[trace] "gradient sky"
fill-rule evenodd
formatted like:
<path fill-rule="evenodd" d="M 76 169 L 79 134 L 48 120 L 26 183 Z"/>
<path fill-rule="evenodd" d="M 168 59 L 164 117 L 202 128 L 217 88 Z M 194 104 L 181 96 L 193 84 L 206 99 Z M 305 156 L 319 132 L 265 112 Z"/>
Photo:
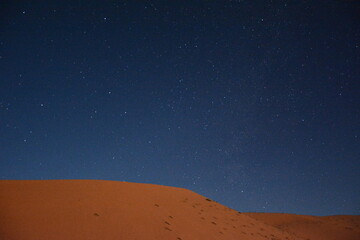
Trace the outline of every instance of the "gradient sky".
<path fill-rule="evenodd" d="M 320 215 L 343 214 L 360 214 L 360 30 L 360 1 L 249 1 L 85 1 L 6 1 L 1 4 L 0 17 L 0 179 L 102 179 L 167 185 L 187 188 L 239 211 L 280 212 Z"/>

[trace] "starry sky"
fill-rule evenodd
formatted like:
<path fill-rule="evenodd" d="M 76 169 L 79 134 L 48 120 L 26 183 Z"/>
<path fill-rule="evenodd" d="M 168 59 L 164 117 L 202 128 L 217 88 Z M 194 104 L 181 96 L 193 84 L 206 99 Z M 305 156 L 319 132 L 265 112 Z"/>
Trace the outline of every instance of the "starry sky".
<path fill-rule="evenodd" d="M 99 179 L 158 184 L 187 188 L 239 211 L 274 212 L 320 215 L 345 214 L 360 214 L 360 23 L 360 3 L 356 1 L 264 1 L 257 0 L 241 1 L 85 1 L 4 1 L 0 9 L 0 179 Z"/>

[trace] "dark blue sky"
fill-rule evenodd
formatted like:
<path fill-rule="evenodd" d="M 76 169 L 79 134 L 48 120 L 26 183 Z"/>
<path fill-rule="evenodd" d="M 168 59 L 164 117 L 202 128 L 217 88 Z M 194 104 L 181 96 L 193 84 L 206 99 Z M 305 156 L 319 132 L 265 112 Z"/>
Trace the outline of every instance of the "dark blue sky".
<path fill-rule="evenodd" d="M 283 212 L 320 215 L 343 214 L 360 214 L 360 32 L 359 1 L 224 1 L 31 1 L 8 1 L 2 4 L 0 12 L 0 179 L 101 179 L 160 184 L 187 188 L 241 211 Z"/>

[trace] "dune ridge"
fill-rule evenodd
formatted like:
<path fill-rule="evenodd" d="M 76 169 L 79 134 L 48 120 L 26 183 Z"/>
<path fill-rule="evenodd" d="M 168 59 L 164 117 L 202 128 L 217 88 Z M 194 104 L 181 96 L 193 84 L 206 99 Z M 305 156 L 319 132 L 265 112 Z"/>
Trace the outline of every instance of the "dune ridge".
<path fill-rule="evenodd" d="M 359 216 L 341 216 L 319 217 L 285 214 L 279 214 L 241 213 L 220 204 L 208 198 L 186 189 L 158 185 L 98 180 L 0 180 L 0 240 L 64 240 L 87 240 L 92 239 L 115 240 L 146 240 L 163 239 L 186 240 L 214 240 L 218 239 L 231 240 L 247 239 L 255 240 L 266 239 L 270 240 L 341 239 L 359 239 Z"/>

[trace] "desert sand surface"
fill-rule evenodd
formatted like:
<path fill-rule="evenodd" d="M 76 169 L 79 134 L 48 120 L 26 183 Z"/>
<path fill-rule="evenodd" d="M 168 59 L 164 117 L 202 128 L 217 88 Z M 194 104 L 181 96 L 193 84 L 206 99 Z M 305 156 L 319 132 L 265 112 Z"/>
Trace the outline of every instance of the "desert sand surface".
<path fill-rule="evenodd" d="M 7 240 L 137 240 L 159 240 L 163 239 L 184 240 L 235 240 L 284 239 L 288 240 L 321 239 L 359 239 L 359 216 L 340 216 L 318 217 L 284 214 L 241 213 L 220 204 L 212 200 L 188 190 L 179 188 L 156 185 L 111 181 L 91 180 L 0 180 L 0 240 Z"/>
<path fill-rule="evenodd" d="M 326 216 L 322 217 L 290 214 L 270 213 L 243 213 L 253 218 L 258 220 L 299 237 L 303 239 L 313 239 L 340 240 L 338 239 L 356 240 L 360 240 L 360 216 L 343 215 L 333 216 Z"/>

